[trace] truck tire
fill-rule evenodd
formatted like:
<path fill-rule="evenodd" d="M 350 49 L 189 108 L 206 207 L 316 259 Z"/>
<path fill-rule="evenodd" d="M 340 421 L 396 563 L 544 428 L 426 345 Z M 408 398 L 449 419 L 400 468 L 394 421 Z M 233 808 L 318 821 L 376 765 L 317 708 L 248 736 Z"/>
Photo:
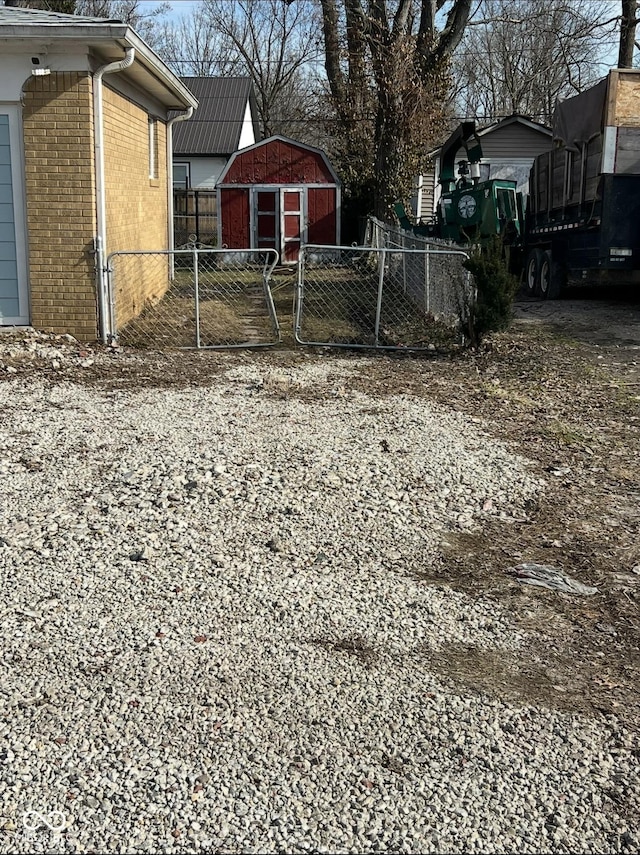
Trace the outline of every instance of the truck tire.
<path fill-rule="evenodd" d="M 524 271 L 524 283 L 526 295 L 532 297 L 536 296 L 537 292 L 538 273 L 540 261 L 540 251 L 536 249 L 532 249 L 528 254 Z"/>
<path fill-rule="evenodd" d="M 543 299 L 548 299 L 550 295 L 552 274 L 552 260 L 550 251 L 540 251 L 540 256 L 537 280 L 537 295 Z"/>
<path fill-rule="evenodd" d="M 542 258 L 540 263 L 538 284 L 539 290 L 539 296 L 543 299 L 558 299 L 562 294 L 566 286 L 566 270 L 563 264 L 554 259 L 550 250 L 542 252 Z"/>

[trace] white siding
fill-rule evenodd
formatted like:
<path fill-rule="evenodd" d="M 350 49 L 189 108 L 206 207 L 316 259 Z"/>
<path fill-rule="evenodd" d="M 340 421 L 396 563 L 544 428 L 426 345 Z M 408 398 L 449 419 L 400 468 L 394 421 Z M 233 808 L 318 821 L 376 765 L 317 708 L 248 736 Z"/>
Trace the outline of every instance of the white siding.
<path fill-rule="evenodd" d="M 241 149 L 254 144 L 256 142 L 249 103 L 247 103 L 239 141 L 238 148 Z"/>
<path fill-rule="evenodd" d="M 214 189 L 217 181 L 223 169 L 227 162 L 227 159 L 222 157 L 198 157 L 186 158 L 181 156 L 176 158 L 176 162 L 186 163 L 187 161 L 190 165 L 190 171 L 191 189 Z"/>
<path fill-rule="evenodd" d="M 548 150 L 552 147 L 552 138 L 550 134 L 546 134 L 521 124 L 515 122 L 480 136 L 480 139 L 484 158 L 489 161 L 495 158 L 532 158 Z M 463 150 L 461 156 L 465 156 Z"/>
<path fill-rule="evenodd" d="M 416 209 L 416 216 L 418 220 L 429 221 L 433 215 L 434 211 L 435 174 L 433 168 L 419 177 L 418 182 L 417 202 Z"/>
<path fill-rule="evenodd" d="M 17 52 L 12 52 L 12 48 L 3 43 L 0 53 L 0 102 L 20 102 L 22 89 L 26 81 L 30 79 L 32 70 L 36 67 L 31 61 L 32 57 L 39 57 L 41 68 L 50 68 L 51 72 L 64 71 L 83 71 L 88 70 L 88 58 L 86 53 L 69 50 L 57 53 L 52 45 L 49 53 L 41 53 L 42 47 L 42 42 L 33 42 L 25 41 L 20 44 Z"/>

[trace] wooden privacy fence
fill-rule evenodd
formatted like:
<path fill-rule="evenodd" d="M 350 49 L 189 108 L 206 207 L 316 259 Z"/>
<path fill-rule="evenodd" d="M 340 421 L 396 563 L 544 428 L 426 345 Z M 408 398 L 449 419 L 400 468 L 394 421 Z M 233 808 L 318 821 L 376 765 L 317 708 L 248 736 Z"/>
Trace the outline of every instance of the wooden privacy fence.
<path fill-rule="evenodd" d="M 189 241 L 190 236 L 195 235 L 196 241 L 209 246 L 215 246 L 217 242 L 217 198 L 215 190 L 196 190 L 174 189 L 174 239 L 176 247 L 181 247 Z"/>

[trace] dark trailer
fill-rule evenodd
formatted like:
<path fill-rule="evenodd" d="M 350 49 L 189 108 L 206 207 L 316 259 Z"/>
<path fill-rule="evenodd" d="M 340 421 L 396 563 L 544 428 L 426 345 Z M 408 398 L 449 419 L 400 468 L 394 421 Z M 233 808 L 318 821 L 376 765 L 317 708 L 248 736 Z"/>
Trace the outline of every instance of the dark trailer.
<path fill-rule="evenodd" d="M 554 115 L 554 149 L 536 157 L 531 173 L 526 228 L 525 282 L 529 291 L 544 296 L 557 296 L 569 278 L 622 282 L 638 281 L 640 266 L 640 70 L 614 69 L 596 86 L 559 104 Z"/>

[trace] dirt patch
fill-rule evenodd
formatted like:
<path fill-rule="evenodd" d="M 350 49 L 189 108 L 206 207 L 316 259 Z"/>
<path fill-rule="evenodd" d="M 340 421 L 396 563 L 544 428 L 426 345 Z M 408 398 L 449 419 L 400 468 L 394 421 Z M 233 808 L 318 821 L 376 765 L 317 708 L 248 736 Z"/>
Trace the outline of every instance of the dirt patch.
<path fill-rule="evenodd" d="M 559 334 L 565 333 L 570 339 L 607 347 L 640 347 L 640 307 L 637 294 L 628 289 L 618 289 L 604 298 L 592 289 L 573 290 L 569 299 L 552 301 L 522 300 L 515 307 L 515 317 L 517 321 L 534 325 L 545 325 L 551 327 Z"/>
<path fill-rule="evenodd" d="M 543 656 L 538 652 L 527 650 L 524 654 L 507 651 L 488 650 L 464 645 L 450 645 L 437 652 L 425 651 L 423 657 L 433 671 L 473 691 L 517 703 L 539 705 L 554 708 L 593 713 L 593 708 L 583 694 L 587 687 L 582 673 L 574 670 L 571 679 L 567 679 L 565 658 L 554 654 Z"/>
<path fill-rule="evenodd" d="M 311 643 L 327 651 L 338 654 L 342 653 L 355 658 L 365 665 L 369 666 L 376 662 L 378 658 L 376 651 L 368 644 L 366 640 L 360 636 L 352 636 L 336 640 L 326 638 L 312 639 Z"/>

